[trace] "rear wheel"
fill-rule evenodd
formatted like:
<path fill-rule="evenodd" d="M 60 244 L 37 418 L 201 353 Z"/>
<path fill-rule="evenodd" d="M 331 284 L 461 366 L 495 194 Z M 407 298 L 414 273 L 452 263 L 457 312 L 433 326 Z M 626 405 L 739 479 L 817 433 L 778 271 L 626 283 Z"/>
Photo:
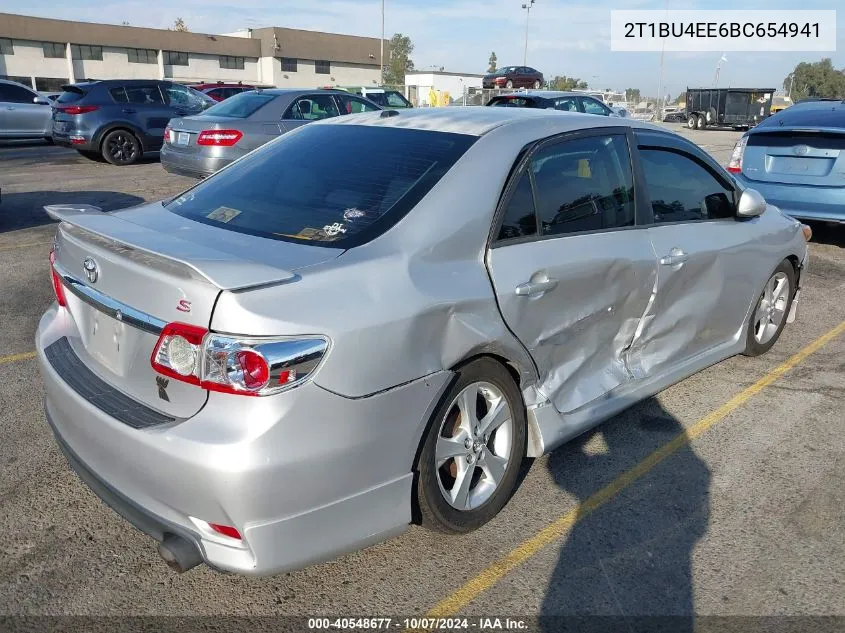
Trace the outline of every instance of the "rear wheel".
<path fill-rule="evenodd" d="M 135 163 L 141 155 L 141 148 L 138 139 L 130 132 L 126 130 L 115 130 L 108 133 L 103 140 L 101 148 L 101 152 L 104 159 L 113 165 L 122 166 Z"/>
<path fill-rule="evenodd" d="M 696 129 L 701 130 L 705 129 L 706 125 L 705 117 L 702 115 L 696 117 Z"/>
<path fill-rule="evenodd" d="M 416 495 L 423 525 L 439 532 L 464 533 L 474 530 L 492 519 L 508 501 L 515 488 L 526 446 L 526 415 L 519 389 L 508 371 L 493 359 L 484 358 L 470 363 L 459 370 L 457 379 L 433 415 L 417 464 L 418 477 Z"/>
<path fill-rule="evenodd" d="M 539 80 L 535 80 L 533 87 L 535 89 L 539 89 L 541 85 L 541 83 Z"/>
<path fill-rule="evenodd" d="M 506 83 L 506 88 L 508 89 L 512 89 L 514 85 L 513 82 L 514 81 L 508 80 Z"/>
<path fill-rule="evenodd" d="M 698 117 L 694 114 L 690 114 L 687 120 L 687 125 L 688 129 L 695 129 L 697 126 Z"/>
<path fill-rule="evenodd" d="M 758 356 L 767 352 L 775 344 L 782 332 L 791 307 L 795 291 L 795 271 L 790 261 L 783 261 L 773 273 L 767 282 L 755 306 L 748 324 L 745 356 Z"/>

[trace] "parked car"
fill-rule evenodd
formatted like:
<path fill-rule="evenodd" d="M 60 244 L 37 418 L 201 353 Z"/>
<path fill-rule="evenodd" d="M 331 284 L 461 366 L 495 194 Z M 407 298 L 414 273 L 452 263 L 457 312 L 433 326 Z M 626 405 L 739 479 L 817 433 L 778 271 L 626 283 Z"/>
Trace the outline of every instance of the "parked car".
<path fill-rule="evenodd" d="M 56 300 L 42 317 L 36 335 L 37 358 L 44 383 L 46 418 L 71 466 L 110 506 L 160 542 L 161 557 L 181 571 L 204 562 L 217 569 L 252 575 L 280 573 L 383 540 L 404 531 L 415 516 L 436 530 L 461 534 L 485 524 L 503 508 L 517 485 L 522 458 L 542 455 L 646 397 L 729 356 L 768 352 L 795 313 L 808 249 L 802 226 L 736 183 L 704 150 L 673 133 L 629 119 L 565 116 L 549 111 L 481 107 L 384 111 L 322 120 L 286 134 L 172 199 L 109 213 L 74 205 L 46 207 L 59 223 L 50 262 Z"/>
<path fill-rule="evenodd" d="M 379 110 L 379 106 L 365 99 L 344 91 L 319 89 L 309 90 L 273 89 L 250 91 L 234 96 L 198 115 L 174 119 L 168 125 L 161 154 L 161 165 L 169 172 L 197 178 L 206 177 L 260 146 L 281 135 L 309 122 L 342 115 Z"/>
<path fill-rule="evenodd" d="M 353 93 L 364 97 L 385 109 L 399 109 L 412 108 L 413 104 L 405 98 L 403 94 L 395 89 L 362 87 L 337 87 L 337 89 Z"/>
<path fill-rule="evenodd" d="M 495 72 L 486 74 L 482 80 L 482 87 L 487 89 L 500 88 L 529 88 L 540 89 L 544 84 L 544 78 L 542 73 L 533 68 L 524 66 L 510 66 L 499 69 Z"/>
<path fill-rule="evenodd" d="M 51 142 L 51 117 L 52 111 L 49 100 L 28 87 L 16 82 L 0 79 L 0 138 L 13 139 L 42 138 Z"/>
<path fill-rule="evenodd" d="M 218 82 L 206 83 L 192 84 L 190 87 L 211 97 L 216 102 L 220 102 L 230 97 L 256 88 L 257 87 L 250 84 Z"/>
<path fill-rule="evenodd" d="M 528 108 L 553 109 L 561 111 L 578 112 L 608 116 L 621 116 L 612 109 L 594 97 L 573 92 L 555 91 L 544 91 L 528 91 L 511 94 L 495 96 L 488 102 L 486 106 Z"/>
<path fill-rule="evenodd" d="M 53 109 L 53 138 L 56 144 L 74 148 L 82 155 L 94 159 L 102 158 L 114 165 L 128 165 L 136 162 L 143 154 L 157 151 L 161 148 L 167 123 L 173 117 L 201 112 L 215 103 L 211 98 L 185 86 L 167 81 L 151 80 L 104 80 L 65 85 Z"/>
<path fill-rule="evenodd" d="M 797 103 L 769 118 L 742 136 L 736 144 L 728 168 L 740 184 L 757 189 L 769 203 L 776 206 L 790 216 L 804 220 L 814 220 L 845 224 L 845 150 L 845 101 L 809 101 Z"/>

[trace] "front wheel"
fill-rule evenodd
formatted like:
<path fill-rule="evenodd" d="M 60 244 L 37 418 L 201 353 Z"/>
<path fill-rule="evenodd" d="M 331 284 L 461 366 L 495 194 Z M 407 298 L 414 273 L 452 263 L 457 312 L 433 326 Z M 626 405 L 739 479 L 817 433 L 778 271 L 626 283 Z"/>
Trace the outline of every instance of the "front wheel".
<path fill-rule="evenodd" d="M 505 505 L 514 491 L 526 448 L 526 413 L 519 389 L 508 371 L 496 360 L 485 358 L 473 362 L 458 370 L 457 379 L 432 416 L 417 465 L 418 477 L 416 495 L 423 525 L 438 531 L 450 533 L 466 533 L 478 528 L 493 518 Z"/>
<path fill-rule="evenodd" d="M 534 90 L 535 89 L 539 89 L 541 85 L 541 82 L 538 80 L 536 80 L 533 85 Z"/>
<path fill-rule="evenodd" d="M 748 323 L 745 356 L 759 356 L 769 351 L 779 338 L 785 326 L 787 316 L 790 310 L 795 292 L 795 271 L 790 261 L 783 261 L 769 278 L 756 304 Z"/>
<path fill-rule="evenodd" d="M 141 147 L 137 138 L 130 132 L 126 130 L 114 130 L 106 135 L 102 143 L 101 150 L 102 155 L 105 160 L 114 165 L 121 166 L 133 164 L 140 158 L 141 152 Z"/>

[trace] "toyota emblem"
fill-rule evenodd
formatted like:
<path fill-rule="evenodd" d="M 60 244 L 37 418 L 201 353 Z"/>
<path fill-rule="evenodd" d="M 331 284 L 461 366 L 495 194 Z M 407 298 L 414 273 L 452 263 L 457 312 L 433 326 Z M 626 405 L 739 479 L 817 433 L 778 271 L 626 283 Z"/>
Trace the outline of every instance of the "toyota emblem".
<path fill-rule="evenodd" d="M 90 283 L 96 283 L 98 276 L 98 266 L 95 260 L 90 257 L 86 257 L 83 263 L 83 267 L 85 271 L 87 278 Z"/>
<path fill-rule="evenodd" d="M 808 154 L 810 149 L 807 145 L 799 145 L 794 148 L 794 153 L 798 156 L 804 156 Z"/>

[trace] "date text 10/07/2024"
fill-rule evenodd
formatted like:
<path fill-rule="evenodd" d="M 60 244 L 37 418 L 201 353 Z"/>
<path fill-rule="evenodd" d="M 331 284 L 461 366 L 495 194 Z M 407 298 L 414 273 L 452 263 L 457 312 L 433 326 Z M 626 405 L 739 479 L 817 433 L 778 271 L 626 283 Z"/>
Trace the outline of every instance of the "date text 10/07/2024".
<path fill-rule="evenodd" d="M 461 618 L 431 618 L 421 617 L 399 618 L 373 617 L 359 617 L 357 618 L 309 618 L 307 625 L 309 630 L 369 630 L 402 629 L 412 631 L 455 631 L 462 630 L 485 631 L 528 631 L 528 623 L 523 619 L 491 617 Z"/>

